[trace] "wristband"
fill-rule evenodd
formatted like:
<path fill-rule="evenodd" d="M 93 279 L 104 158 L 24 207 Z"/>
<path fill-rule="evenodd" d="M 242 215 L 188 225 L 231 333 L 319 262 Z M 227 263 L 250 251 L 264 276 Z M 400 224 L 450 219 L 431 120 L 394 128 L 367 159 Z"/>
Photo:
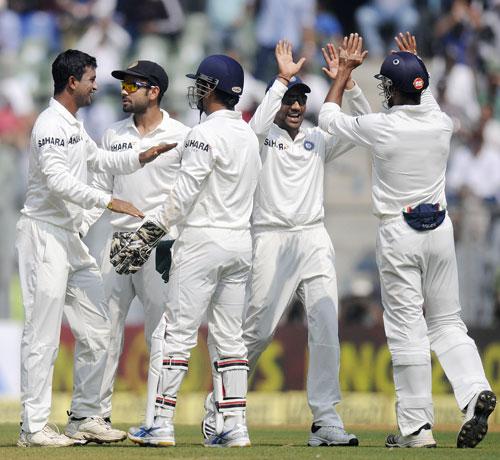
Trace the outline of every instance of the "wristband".
<path fill-rule="evenodd" d="M 111 198 L 111 201 L 107 204 L 106 208 L 110 210 L 114 209 L 113 208 L 112 204 L 113 200 Z"/>

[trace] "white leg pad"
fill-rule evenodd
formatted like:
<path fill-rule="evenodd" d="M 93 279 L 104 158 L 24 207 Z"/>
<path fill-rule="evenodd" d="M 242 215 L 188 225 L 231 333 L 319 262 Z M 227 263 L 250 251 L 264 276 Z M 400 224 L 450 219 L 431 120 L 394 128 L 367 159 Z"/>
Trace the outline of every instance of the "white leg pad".
<path fill-rule="evenodd" d="M 247 359 L 231 358 L 226 358 L 214 362 L 214 369 L 221 374 L 222 380 L 222 391 L 215 389 L 216 405 L 218 412 L 227 415 L 235 415 L 239 412 L 244 412 L 246 408 L 247 380 L 249 368 Z"/>

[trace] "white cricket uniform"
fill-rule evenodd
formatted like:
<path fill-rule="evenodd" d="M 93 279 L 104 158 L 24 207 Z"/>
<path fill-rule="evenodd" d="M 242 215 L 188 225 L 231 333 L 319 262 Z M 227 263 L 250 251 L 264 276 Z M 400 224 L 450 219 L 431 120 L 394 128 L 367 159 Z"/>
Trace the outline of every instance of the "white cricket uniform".
<path fill-rule="evenodd" d="M 249 123 L 258 137 L 263 165 L 256 192 L 252 219 L 253 237 L 253 262 L 250 289 L 250 300 L 244 323 L 244 338 L 248 351 L 250 369 L 254 368 L 260 355 L 271 340 L 279 321 L 296 291 L 305 305 L 308 324 L 309 367 L 307 381 L 308 402 L 313 413 L 314 423 L 321 426 L 344 426 L 334 406 L 340 401 L 339 375 L 338 302 L 334 247 L 323 224 L 324 217 L 323 194 L 325 165 L 354 146 L 349 143 L 344 143 L 317 127 L 301 129 L 293 141 L 286 131 L 273 123 L 288 88 L 277 80 L 267 93 Z M 366 113 L 370 111 L 369 105 L 357 84 L 347 95 L 350 107 L 356 113 Z"/>
<path fill-rule="evenodd" d="M 112 125 L 104 134 L 102 142 L 103 148 L 114 152 L 125 152 L 129 149 L 143 151 L 161 143 L 177 143 L 178 147 L 161 156 L 153 162 L 132 174 L 126 175 L 99 174 L 95 181 L 95 186 L 110 193 L 115 197 L 132 203 L 139 209 L 146 214 L 164 203 L 167 193 L 171 190 L 180 167 L 180 153 L 186 136 L 190 128 L 171 118 L 166 111 L 161 110 L 163 118 L 161 123 L 152 131 L 142 136 L 135 125 L 133 115 Z M 141 269 L 134 274 L 122 275 L 117 274 L 110 262 L 109 255 L 113 232 L 133 232 L 141 222 L 130 215 L 114 213 L 111 217 L 111 230 L 108 236 L 100 265 L 111 324 L 111 340 L 104 380 L 104 390 L 101 404 L 103 417 L 109 417 L 111 413 L 111 404 L 114 382 L 123 346 L 125 322 L 132 301 L 137 296 L 144 308 L 145 316 L 144 332 L 148 348 L 150 348 L 151 336 L 164 312 L 167 286 L 155 268 L 155 250 Z M 170 235 L 175 236 L 171 230 Z"/>
<path fill-rule="evenodd" d="M 393 106 L 388 112 L 355 117 L 344 115 L 336 103 L 325 103 L 320 113 L 320 126 L 339 138 L 372 149 L 372 192 L 374 212 L 380 219 L 376 249 L 381 285 L 385 330 L 393 362 L 397 401 L 397 417 L 402 435 L 408 435 L 427 423 L 433 424 L 430 348 L 435 352 L 454 390 L 459 407 L 463 409 L 477 392 L 490 388 L 485 376 L 477 349 L 460 317 L 457 273 L 452 224 L 448 216 L 440 226 L 430 231 L 417 231 L 410 227 L 403 218 L 402 211 L 422 203 L 438 203 L 445 210 L 445 174 L 452 132 L 452 121 L 439 107 L 430 91 L 425 90 L 420 105 Z"/>
<path fill-rule="evenodd" d="M 28 187 L 26 201 L 17 228 L 16 247 L 18 251 L 20 278 L 25 314 L 25 320 L 21 348 L 21 379 L 22 429 L 27 432 L 40 431 L 47 422 L 50 411 L 53 366 L 57 355 L 63 308 L 66 302 L 79 326 L 70 321 L 76 341 L 74 368 L 74 388 L 71 410 L 76 418 L 100 415 L 101 387 L 109 342 L 110 329 L 101 276 L 96 263 L 81 240 L 78 233 L 82 220 L 83 210 L 97 206 L 105 208 L 111 198 L 110 194 L 87 186 L 87 167 L 99 171 L 132 172 L 140 168 L 137 152 L 107 152 L 98 148 L 88 135 L 83 126 L 62 104 L 52 99 L 48 108 L 39 115 L 32 132 L 30 150 Z"/>
<path fill-rule="evenodd" d="M 156 403 L 155 415 L 171 411 L 175 404 L 176 395 L 186 370 L 191 349 L 196 345 L 198 329 L 206 311 L 212 343 L 209 347 L 211 362 L 232 359 L 246 362 L 247 351 L 242 338 L 242 317 L 244 308 L 245 290 L 251 264 L 251 251 L 250 220 L 254 194 L 261 165 L 257 138 L 239 112 L 228 110 L 219 110 L 210 114 L 203 122 L 192 129 L 184 144 L 181 167 L 174 186 L 167 198 L 164 207 L 154 216 L 168 229 L 177 224 L 183 225 L 173 247 L 172 265 L 167 293 L 166 312 L 152 338 L 148 407 Z M 234 387 L 230 381 L 226 389 L 228 398 L 232 393 L 244 391 L 239 397 L 246 397 L 246 371 L 239 386 Z M 154 385 L 155 359 L 162 359 L 162 376 L 158 385 Z M 156 355 L 156 342 L 162 341 L 162 352 Z M 157 391 L 157 397 L 152 400 L 151 391 Z"/>

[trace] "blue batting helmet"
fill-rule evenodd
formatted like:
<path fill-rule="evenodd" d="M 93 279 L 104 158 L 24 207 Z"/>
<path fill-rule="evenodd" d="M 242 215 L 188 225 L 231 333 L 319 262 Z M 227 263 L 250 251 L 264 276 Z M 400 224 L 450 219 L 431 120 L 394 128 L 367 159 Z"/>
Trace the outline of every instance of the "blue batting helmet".
<path fill-rule="evenodd" d="M 382 64 L 379 74 L 374 77 L 380 80 L 390 79 L 392 87 L 407 93 L 417 93 L 427 88 L 429 84 L 429 75 L 424 63 L 419 57 L 412 53 L 404 51 L 399 51 L 386 57 Z"/>
<path fill-rule="evenodd" d="M 216 88 L 231 95 L 238 96 L 242 94 L 244 82 L 244 75 L 242 66 L 237 61 L 230 57 L 225 55 L 211 55 L 204 59 L 200 64 L 195 74 L 187 74 L 187 78 L 205 80 L 209 83 L 214 83 Z"/>

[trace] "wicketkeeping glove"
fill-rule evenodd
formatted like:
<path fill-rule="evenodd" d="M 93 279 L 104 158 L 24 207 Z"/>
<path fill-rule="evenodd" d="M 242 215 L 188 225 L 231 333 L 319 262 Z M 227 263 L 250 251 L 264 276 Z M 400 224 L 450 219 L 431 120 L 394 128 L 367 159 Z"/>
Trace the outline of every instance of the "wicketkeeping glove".
<path fill-rule="evenodd" d="M 119 234 L 116 239 L 114 238 L 111 246 L 110 257 L 111 264 L 115 267 L 115 271 L 120 274 L 129 274 L 137 272 L 148 259 L 152 251 L 167 232 L 156 223 L 146 218 L 142 225 L 136 231 L 129 234 L 123 233 Z"/>
<path fill-rule="evenodd" d="M 160 242 L 156 248 L 155 265 L 156 271 L 160 273 L 165 283 L 168 283 L 169 279 L 169 272 L 171 265 L 172 259 L 171 252 L 171 248 L 176 240 L 165 240 Z"/>

